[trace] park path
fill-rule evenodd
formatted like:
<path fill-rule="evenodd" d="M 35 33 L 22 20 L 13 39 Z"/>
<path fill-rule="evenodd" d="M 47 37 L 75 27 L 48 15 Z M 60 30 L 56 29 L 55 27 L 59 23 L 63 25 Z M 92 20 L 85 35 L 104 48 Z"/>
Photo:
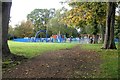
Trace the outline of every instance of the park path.
<path fill-rule="evenodd" d="M 36 57 L 27 61 L 28 62 L 23 62 L 22 64 L 18 65 L 17 66 L 7 70 L 4 74 L 3 72 L 3 78 L 49 78 L 68 78 L 88 78 L 96 76 L 99 72 L 100 64 L 101 60 L 100 59 L 100 55 L 95 52 L 91 51 L 82 50 L 79 45 L 71 49 L 68 49 L 56 51 L 52 51 Z"/>

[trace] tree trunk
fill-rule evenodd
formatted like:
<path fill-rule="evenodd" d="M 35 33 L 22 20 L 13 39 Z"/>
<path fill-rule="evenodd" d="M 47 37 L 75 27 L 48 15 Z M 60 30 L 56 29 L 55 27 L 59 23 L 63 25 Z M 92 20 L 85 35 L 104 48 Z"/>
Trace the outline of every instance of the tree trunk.
<path fill-rule="evenodd" d="M 110 37 L 109 38 L 110 34 L 110 29 L 111 17 L 112 13 L 112 9 L 111 5 L 112 7 L 112 2 L 109 2 L 108 5 L 108 11 L 107 9 L 108 13 L 107 11 L 106 22 L 106 27 L 105 36 L 104 40 L 105 38 L 103 48 L 106 49 L 108 49 Z"/>
<path fill-rule="evenodd" d="M 10 15 L 10 10 L 12 2 L 2 2 L 2 54 L 3 58 L 10 55 L 11 53 L 9 48 L 8 45 L 7 41 L 8 37 L 8 27 Z"/>
<path fill-rule="evenodd" d="M 101 29 L 101 43 L 104 43 L 104 34 L 105 34 L 104 30 L 104 26 L 102 24 L 100 25 Z"/>
<path fill-rule="evenodd" d="M 109 49 L 116 49 L 115 43 L 114 40 L 114 31 L 115 19 L 115 12 L 116 8 L 115 10 L 116 6 L 115 8 L 115 3 L 113 3 L 112 8 L 112 13 L 111 20 L 110 33 L 110 38 Z"/>
<path fill-rule="evenodd" d="M 98 26 L 97 28 L 98 24 L 96 20 L 96 16 L 94 16 L 94 18 L 93 25 L 94 23 L 93 30 L 94 28 L 93 33 L 93 42 L 94 44 L 98 43 L 97 32 L 98 34 Z"/>

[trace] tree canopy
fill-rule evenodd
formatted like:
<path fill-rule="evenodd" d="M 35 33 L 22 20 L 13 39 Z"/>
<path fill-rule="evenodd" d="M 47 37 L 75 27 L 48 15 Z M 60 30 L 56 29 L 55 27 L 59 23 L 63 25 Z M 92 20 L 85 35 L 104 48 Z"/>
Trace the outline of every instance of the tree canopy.
<path fill-rule="evenodd" d="M 34 9 L 31 13 L 27 15 L 27 20 L 31 20 L 35 27 L 34 28 L 35 32 L 37 32 L 39 30 L 45 30 L 46 29 L 46 25 L 50 18 L 51 19 L 55 14 L 55 9 L 53 8 L 49 9 L 50 10 L 46 9 Z"/>

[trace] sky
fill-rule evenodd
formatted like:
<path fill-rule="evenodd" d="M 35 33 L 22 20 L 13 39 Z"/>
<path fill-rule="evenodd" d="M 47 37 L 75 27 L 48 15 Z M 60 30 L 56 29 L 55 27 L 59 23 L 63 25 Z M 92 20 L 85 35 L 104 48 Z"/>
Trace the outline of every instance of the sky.
<path fill-rule="evenodd" d="M 48 8 L 46 9 L 54 8 L 58 9 L 62 7 L 62 6 L 59 2 L 62 0 L 12 0 L 11 12 L 10 15 L 11 19 L 10 26 L 11 24 L 14 28 L 15 26 L 15 25 L 20 23 L 21 21 L 26 20 L 27 14 L 28 14 L 32 11 L 37 8 L 42 9 Z"/>

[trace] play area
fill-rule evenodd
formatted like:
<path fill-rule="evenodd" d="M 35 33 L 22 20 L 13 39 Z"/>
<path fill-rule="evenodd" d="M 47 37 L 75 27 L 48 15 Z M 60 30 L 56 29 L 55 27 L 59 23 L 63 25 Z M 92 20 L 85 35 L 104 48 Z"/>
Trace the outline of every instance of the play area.
<path fill-rule="evenodd" d="M 13 41 L 20 42 L 45 42 L 49 43 L 47 42 L 58 43 L 64 43 L 68 42 L 72 43 L 70 42 L 75 43 L 88 44 L 93 42 L 93 39 L 90 37 L 86 36 L 79 38 L 80 37 L 73 38 L 73 36 L 72 36 L 69 38 L 68 38 L 64 35 L 61 34 L 55 35 L 50 36 L 49 38 L 46 30 L 41 30 L 37 31 L 37 33 L 35 35 L 35 37 L 28 38 L 28 37 L 21 38 L 13 39 Z M 46 34 L 46 38 L 38 38 L 38 35 L 42 32 L 44 32 Z M 118 39 L 114 38 L 116 39 L 114 39 L 115 43 L 118 43 Z M 98 44 L 100 41 L 100 39 L 98 39 Z"/>
<path fill-rule="evenodd" d="M 13 39 L 13 41 L 24 42 L 58 42 L 56 43 L 66 42 L 66 36 L 64 35 L 58 34 L 60 35 L 52 35 L 49 39 L 48 36 L 47 31 L 45 30 L 41 30 L 37 31 L 37 33 L 35 35 L 35 37 L 27 38 L 29 37 L 21 38 Z M 46 38 L 38 38 L 38 35 L 42 32 L 44 32 L 46 34 Z"/>
<path fill-rule="evenodd" d="M 62 42 L 66 42 L 66 36 L 64 35 L 58 34 L 60 35 L 53 35 L 49 38 L 48 39 L 48 35 L 46 30 L 40 30 L 36 33 L 35 37 L 27 38 L 29 37 L 21 38 L 13 39 L 13 41 L 24 42 L 56 42 L 61 43 Z M 38 38 L 38 35 L 41 33 L 39 32 L 44 32 L 46 34 L 46 38 Z"/>

